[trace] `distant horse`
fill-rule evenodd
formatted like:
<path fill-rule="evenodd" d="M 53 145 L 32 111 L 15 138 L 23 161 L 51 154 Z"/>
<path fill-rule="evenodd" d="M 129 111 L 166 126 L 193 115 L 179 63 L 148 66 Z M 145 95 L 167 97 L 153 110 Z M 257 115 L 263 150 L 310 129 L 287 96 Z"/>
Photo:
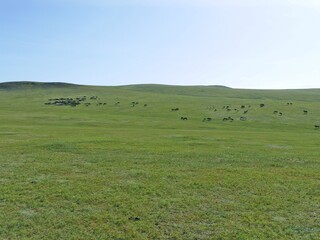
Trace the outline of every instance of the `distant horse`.
<path fill-rule="evenodd" d="M 227 117 L 223 118 L 223 121 L 231 121 L 231 122 L 235 120 L 231 117 L 229 117 L 225 118 Z"/>
<path fill-rule="evenodd" d="M 203 121 L 204 122 L 208 121 L 212 121 L 212 118 L 208 117 L 207 118 L 203 118 L 202 122 Z"/>

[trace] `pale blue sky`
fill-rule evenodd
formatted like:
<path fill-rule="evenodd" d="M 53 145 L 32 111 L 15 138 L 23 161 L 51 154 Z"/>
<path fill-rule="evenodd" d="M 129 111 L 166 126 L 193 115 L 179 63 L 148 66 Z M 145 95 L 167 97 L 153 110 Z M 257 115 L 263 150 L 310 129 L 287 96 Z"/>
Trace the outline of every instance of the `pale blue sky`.
<path fill-rule="evenodd" d="M 239 88 L 320 88 L 320 1 L 316 0 L 183 0 L 34 0 L 0 0 L 0 81 L 54 81 L 96 85 L 118 85 L 148 83 L 183 85 L 223 85 Z"/>

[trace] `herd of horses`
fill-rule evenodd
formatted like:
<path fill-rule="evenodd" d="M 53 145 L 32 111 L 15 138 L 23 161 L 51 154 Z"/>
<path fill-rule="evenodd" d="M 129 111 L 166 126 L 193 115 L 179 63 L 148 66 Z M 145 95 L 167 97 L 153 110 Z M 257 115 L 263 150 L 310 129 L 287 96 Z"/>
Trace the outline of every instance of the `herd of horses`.
<path fill-rule="evenodd" d="M 48 102 L 44 103 L 47 105 L 63 106 L 67 106 L 76 107 L 76 106 L 81 104 L 82 102 L 86 101 L 86 96 L 82 96 L 84 97 L 70 98 L 60 98 L 48 99 Z"/>
<path fill-rule="evenodd" d="M 251 108 L 251 105 L 246 106 L 241 104 L 240 109 L 236 108 L 232 109 L 228 104 L 227 106 L 223 106 L 222 109 L 226 110 L 228 112 L 232 111 L 239 112 L 241 110 L 245 110 L 243 112 L 243 114 L 247 114 L 248 113 L 250 108 Z M 223 122 L 227 121 L 229 122 L 233 122 L 235 119 L 233 117 L 229 116 L 227 117 L 223 117 L 222 120 Z M 209 122 L 213 120 L 214 119 L 210 117 L 206 117 L 204 118 L 203 118 L 202 122 Z M 275 110 L 274 109 L 273 114 L 280 116 L 283 116 L 283 113 L 277 110 Z M 213 106 L 208 106 L 207 109 L 216 112 L 219 110 Z M 244 116 L 240 116 L 239 119 L 241 121 L 246 121 L 247 119 L 248 118 Z M 264 103 L 262 103 L 258 105 L 260 106 L 258 107 L 262 108 L 266 106 Z M 302 114 L 306 115 L 308 114 L 308 110 L 303 110 Z M 315 129 L 320 129 L 320 125 L 316 124 L 314 126 Z M 178 108 L 172 108 L 171 111 L 177 111 L 180 109 Z M 182 117 L 179 119 L 184 120 L 188 120 L 188 118 L 186 117 Z M 287 105 L 288 106 L 292 106 L 293 104 L 292 102 L 288 102 Z"/>
<path fill-rule="evenodd" d="M 68 106 L 75 107 L 82 104 L 87 107 L 88 107 L 94 104 L 98 106 L 103 106 L 108 104 L 104 102 L 97 102 L 101 99 L 97 96 L 90 96 L 92 97 L 83 96 L 81 97 L 73 98 L 58 98 L 48 99 L 48 102 L 45 103 L 45 105 L 64 106 Z M 248 114 L 249 110 L 251 109 L 251 105 L 242 105 L 238 108 L 232 108 L 228 105 L 226 105 L 221 108 L 227 112 L 242 113 L 244 115 Z M 224 122 L 231 122 L 236 121 L 234 117 L 229 116 L 227 117 L 223 117 L 222 120 Z M 213 117 L 206 117 L 202 119 L 202 122 L 209 122 L 213 121 Z M 213 106 L 209 106 L 205 109 L 216 112 L 219 110 Z M 279 116 L 283 116 L 283 113 L 277 110 L 273 110 L 273 114 Z M 139 102 L 135 101 L 131 101 L 131 107 L 135 107 L 135 106 L 139 105 Z M 180 110 L 178 106 L 173 108 L 171 108 L 171 112 L 176 112 Z M 241 115 L 238 119 L 241 121 L 246 121 L 247 117 Z M 184 121 L 188 120 L 188 116 L 180 116 L 180 120 Z M 263 102 L 258 105 L 260 108 L 264 108 L 266 106 Z M 314 128 L 316 129 L 320 129 L 320 125 L 316 124 L 315 123 Z M 308 110 L 303 110 L 302 114 L 306 115 L 308 114 Z M 288 107 L 294 104 L 291 102 L 287 102 Z M 114 103 L 114 105 L 119 105 L 120 103 L 119 101 Z M 88 102 L 88 99 L 95 101 L 93 102 Z M 146 107 L 149 105 L 145 103 L 143 106 Z"/>
<path fill-rule="evenodd" d="M 250 108 L 251 108 L 251 105 L 242 105 L 241 104 L 240 109 L 236 108 L 232 108 L 228 105 L 226 105 L 221 108 L 229 112 L 233 111 L 237 113 L 241 111 L 242 110 L 243 111 L 242 114 L 246 114 L 248 113 Z M 235 120 L 234 117 L 229 116 L 227 117 L 223 117 L 222 120 L 224 122 L 229 121 L 227 122 L 232 122 Z M 279 116 L 283 116 L 283 114 L 281 111 L 275 110 L 274 109 L 273 114 Z M 209 122 L 213 120 L 213 118 L 211 117 L 206 117 L 204 118 L 203 118 L 202 122 Z M 213 106 L 209 106 L 205 109 L 210 110 L 216 112 L 219 110 Z M 244 116 L 240 116 L 239 119 L 241 121 L 246 121 L 247 119 L 248 118 Z M 181 115 L 180 120 L 188 120 L 188 117 L 184 116 L 182 116 Z M 177 111 L 179 111 L 179 108 L 176 107 L 171 109 L 172 112 Z M 263 103 L 262 103 L 258 105 L 260 108 L 264 108 L 266 105 Z M 308 114 L 308 110 L 303 110 L 302 114 L 306 115 Z M 320 129 L 320 125 L 316 124 L 314 126 L 315 129 Z M 293 104 L 292 102 L 289 102 L 285 105 L 290 106 L 294 105 Z"/>

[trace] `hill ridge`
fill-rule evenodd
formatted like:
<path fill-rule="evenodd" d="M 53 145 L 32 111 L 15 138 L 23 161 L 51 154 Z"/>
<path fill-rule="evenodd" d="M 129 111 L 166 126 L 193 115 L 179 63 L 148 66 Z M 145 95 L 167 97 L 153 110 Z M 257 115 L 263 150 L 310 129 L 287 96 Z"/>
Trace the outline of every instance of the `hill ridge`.
<path fill-rule="evenodd" d="M 12 81 L 8 82 L 4 82 L 0 83 L 0 89 L 14 90 L 17 89 L 36 88 L 41 88 L 60 87 L 75 87 L 80 86 L 82 85 L 68 83 L 62 82 L 44 82 L 26 81 Z"/>

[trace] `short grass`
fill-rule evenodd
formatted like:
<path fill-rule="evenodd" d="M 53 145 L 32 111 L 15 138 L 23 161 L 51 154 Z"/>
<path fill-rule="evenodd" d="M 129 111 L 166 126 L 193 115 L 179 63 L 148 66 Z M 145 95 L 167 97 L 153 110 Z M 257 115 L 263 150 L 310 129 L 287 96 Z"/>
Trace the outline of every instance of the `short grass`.
<path fill-rule="evenodd" d="M 320 239 L 320 130 L 316 130 L 314 125 L 320 124 L 320 90 L 294 90 L 270 91 L 238 90 L 219 87 L 188 87 L 147 85 L 115 87 L 65 86 L 42 87 L 40 83 L 34 86 L 5 87 L 0 90 L 0 239 Z M 100 100 L 87 100 L 93 104 L 88 107 L 48 106 L 44 104 L 49 98 L 64 97 L 83 97 L 97 95 Z M 229 116 L 233 118 L 233 122 L 221 120 Z M 201 120 L 208 117 L 214 119 L 205 123 Z M 95 102 L 106 102 L 106 105 L 96 106 Z M 239 121 L 240 116 L 246 116 L 246 121 Z M 284 115 L 273 114 L 273 111 L 280 111 Z M 130 102 L 140 102 L 133 108 Z M 179 120 L 181 116 L 188 117 L 186 121 Z M 226 105 L 230 106 L 231 111 L 222 108 Z M 266 104 L 262 109 L 258 106 L 262 103 Z M 179 107 L 179 112 L 170 110 Z"/>

